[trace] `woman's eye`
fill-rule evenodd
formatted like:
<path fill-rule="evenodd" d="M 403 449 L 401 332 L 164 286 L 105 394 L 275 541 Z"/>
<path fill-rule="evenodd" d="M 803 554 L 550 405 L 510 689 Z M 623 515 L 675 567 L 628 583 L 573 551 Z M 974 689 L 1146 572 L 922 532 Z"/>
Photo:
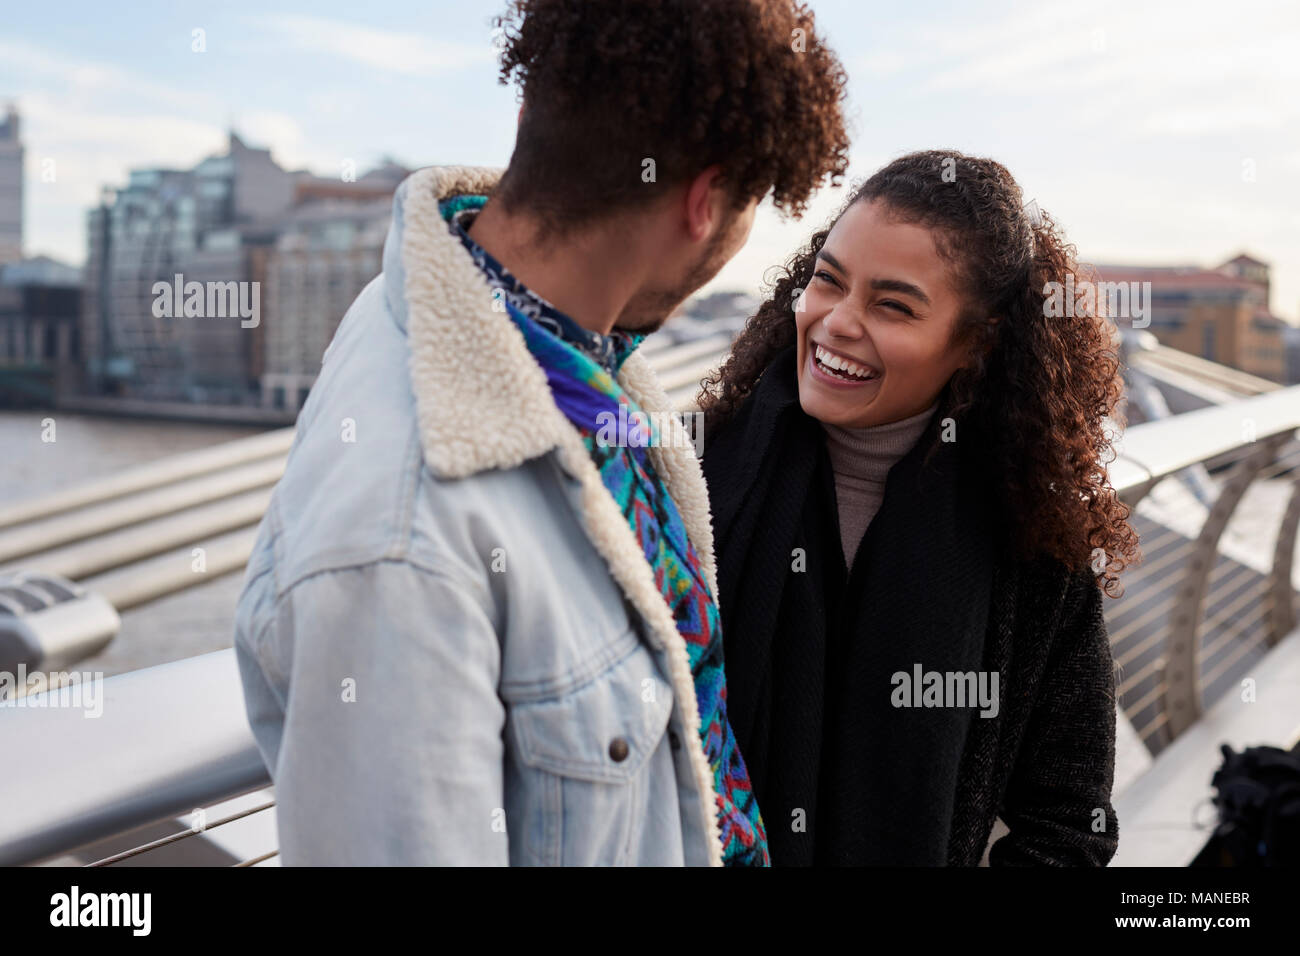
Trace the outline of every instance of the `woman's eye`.
<path fill-rule="evenodd" d="M 884 300 L 881 304 L 910 317 L 914 315 L 913 311 L 907 306 L 893 300 Z"/>
<path fill-rule="evenodd" d="M 833 276 L 823 270 L 819 270 L 814 273 L 814 277 L 838 286 L 838 283 Z"/>

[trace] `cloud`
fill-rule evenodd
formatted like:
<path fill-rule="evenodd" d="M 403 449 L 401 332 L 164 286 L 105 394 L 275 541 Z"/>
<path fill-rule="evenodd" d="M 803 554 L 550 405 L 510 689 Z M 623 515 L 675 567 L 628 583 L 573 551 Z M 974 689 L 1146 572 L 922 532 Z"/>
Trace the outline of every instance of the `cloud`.
<path fill-rule="evenodd" d="M 140 101 L 192 113 L 216 102 L 210 95 L 194 92 L 176 84 L 165 84 L 150 80 L 117 66 L 43 49 L 29 42 L 15 43 L 0 39 L 0 68 L 20 76 L 24 87 L 30 88 L 36 85 L 35 80 L 40 80 L 42 85 L 56 86 L 69 98 L 82 101 L 98 100 L 118 103 Z"/>
<path fill-rule="evenodd" d="M 907 69 L 911 62 L 907 56 L 897 51 L 889 50 L 887 51 L 877 51 L 851 58 L 845 64 L 846 68 L 851 76 L 868 73 L 878 77 L 900 73 Z"/>
<path fill-rule="evenodd" d="M 1201 135 L 1247 129 L 1268 129 L 1281 128 L 1287 124 L 1287 119 L 1279 109 L 1254 104 L 1222 103 L 1156 111 L 1147 116 L 1143 128 L 1149 133 L 1179 135 Z"/>
<path fill-rule="evenodd" d="M 1189 135 L 1282 125 L 1300 115 L 1294 91 L 1300 84 L 1300 61 L 1295 56 L 1294 37 L 1300 28 L 1300 9 L 1252 0 L 1238 0 L 1231 17 L 1214 16 L 1213 28 L 1207 27 L 1207 11 L 1169 0 L 1133 4 L 1127 0 L 1103 0 L 1084 9 L 1074 2 L 1046 3 L 992 20 L 974 19 L 938 33 L 927 23 L 890 40 L 890 50 L 861 55 L 852 62 L 874 74 L 902 72 L 915 80 L 913 87 L 964 101 L 976 94 L 1028 102 L 1056 98 L 1064 108 L 1122 115 L 1126 128 L 1158 134 Z"/>
<path fill-rule="evenodd" d="M 29 43 L 15 44 L 0 40 L 0 63 L 22 77 L 22 93 L 15 99 L 22 116 L 27 194 L 26 245 L 76 263 L 85 255 L 84 210 L 98 202 L 103 186 L 124 185 L 131 168 L 190 168 L 205 157 L 224 151 L 227 135 L 223 125 L 208 118 L 226 115 L 224 104 L 212 96 L 173 84 L 152 82 L 124 68 L 70 56 Z M 268 141 L 296 158 L 309 155 L 301 130 L 292 117 L 267 110 L 248 113 L 249 139 Z"/>
<path fill-rule="evenodd" d="M 494 60 L 495 53 L 489 44 L 475 45 L 448 42 L 403 32 L 385 30 L 354 23 L 310 16 L 282 14 L 256 18 L 256 23 L 278 34 L 296 49 L 349 59 L 372 69 L 417 77 L 426 77 Z"/>

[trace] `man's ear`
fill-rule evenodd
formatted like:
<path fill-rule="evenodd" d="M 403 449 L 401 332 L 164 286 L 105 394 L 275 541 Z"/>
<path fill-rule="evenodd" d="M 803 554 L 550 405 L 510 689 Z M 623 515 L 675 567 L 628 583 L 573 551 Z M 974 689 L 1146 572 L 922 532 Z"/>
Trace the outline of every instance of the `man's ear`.
<path fill-rule="evenodd" d="M 703 241 L 717 225 L 717 212 L 714 207 L 715 191 L 722 172 L 720 165 L 715 164 L 703 170 L 687 184 L 685 199 L 685 222 L 689 237 L 695 241 Z"/>

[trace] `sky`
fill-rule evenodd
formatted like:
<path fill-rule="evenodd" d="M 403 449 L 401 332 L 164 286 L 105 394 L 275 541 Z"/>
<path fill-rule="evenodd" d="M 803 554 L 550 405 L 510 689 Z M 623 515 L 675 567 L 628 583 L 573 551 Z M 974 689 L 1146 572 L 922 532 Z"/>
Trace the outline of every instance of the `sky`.
<path fill-rule="evenodd" d="M 1244 251 L 1272 265 L 1272 311 L 1295 324 L 1300 317 L 1300 4 L 1293 0 L 1075 0 L 877 3 L 866 0 L 812 0 L 819 30 L 838 54 L 850 78 L 848 112 L 853 148 L 846 188 L 901 154 L 917 149 L 950 149 L 997 158 L 1063 227 L 1085 262 L 1215 266 Z M 27 149 L 26 251 L 80 264 L 85 258 L 84 216 L 105 185 L 123 185 L 132 167 L 188 167 L 223 149 L 231 125 L 252 146 L 266 146 L 284 166 L 338 176 L 349 160 L 362 172 L 388 155 L 413 168 L 432 164 L 505 165 L 513 145 L 518 92 L 499 83 L 490 22 L 505 0 L 342 2 L 71 2 L 12 5 L 0 30 L 0 98 L 17 102 Z M 839 209 L 845 189 L 822 189 L 802 220 L 786 220 L 765 202 L 747 245 L 704 290 L 759 290 L 768 269 L 784 261 Z"/>

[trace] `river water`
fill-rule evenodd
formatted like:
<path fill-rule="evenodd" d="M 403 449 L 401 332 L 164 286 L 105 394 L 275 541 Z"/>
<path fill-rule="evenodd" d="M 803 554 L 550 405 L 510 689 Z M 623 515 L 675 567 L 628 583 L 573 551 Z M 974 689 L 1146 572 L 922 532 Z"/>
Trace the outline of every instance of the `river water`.
<path fill-rule="evenodd" d="M 0 502 L 8 503 L 99 478 L 126 468 L 257 433 L 259 428 L 207 424 L 120 419 L 45 411 L 0 411 Z M 230 574 L 123 613 L 121 631 L 103 652 L 76 664 L 77 670 L 102 671 L 105 676 L 231 647 L 231 623 L 242 575 Z"/>

